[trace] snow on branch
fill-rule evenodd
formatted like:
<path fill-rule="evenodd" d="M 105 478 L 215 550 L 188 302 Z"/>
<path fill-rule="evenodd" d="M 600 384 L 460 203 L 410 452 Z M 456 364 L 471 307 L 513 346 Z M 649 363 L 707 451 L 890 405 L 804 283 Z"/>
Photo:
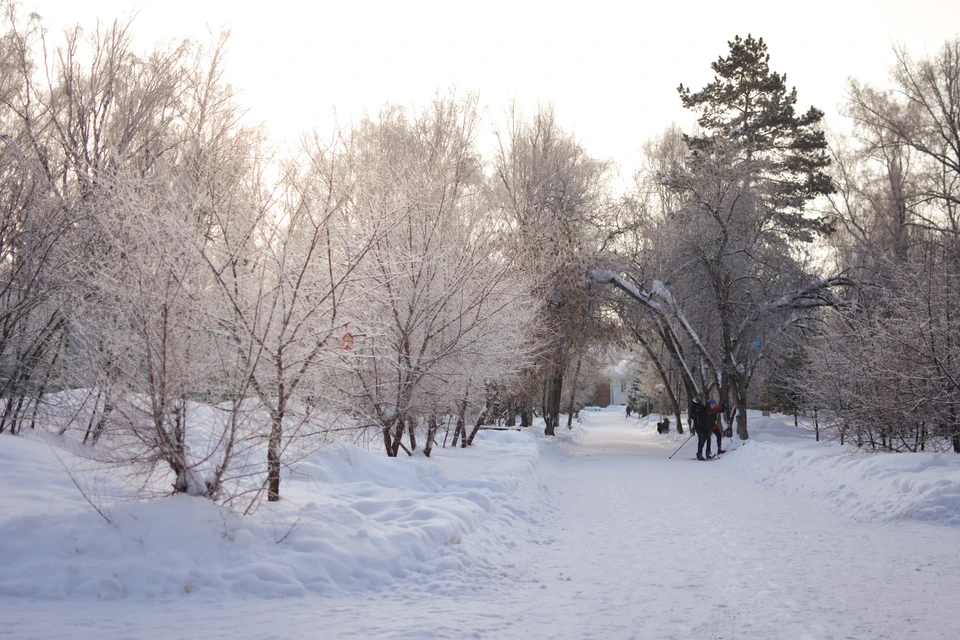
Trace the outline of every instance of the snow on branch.
<path fill-rule="evenodd" d="M 620 275 L 608 270 L 596 269 L 590 269 L 588 275 L 595 281 L 602 284 L 611 284 L 620 289 L 649 308 L 659 313 L 663 313 L 663 309 L 661 305 L 652 299 L 649 293 L 642 291 L 632 284 L 623 279 Z"/>
<path fill-rule="evenodd" d="M 655 295 L 665 301 L 695 346 L 702 356 L 710 365 L 716 371 L 718 376 L 722 376 L 722 370 L 701 341 L 697 333 L 690 324 L 682 310 L 666 284 L 658 280 L 653 282 L 653 291 Z"/>
<path fill-rule="evenodd" d="M 785 309 L 800 310 L 839 305 L 840 300 L 832 290 L 837 287 L 857 286 L 861 284 L 845 275 L 839 275 L 810 282 L 805 286 L 787 293 L 772 301 L 760 306 L 744 320 L 740 327 L 738 335 L 742 335 L 748 326 L 757 319 Z"/>
<path fill-rule="evenodd" d="M 782 296 L 775 301 L 764 306 L 762 312 L 774 311 L 783 308 L 791 308 L 795 309 L 822 306 L 832 306 L 838 304 L 839 300 L 831 289 L 841 286 L 857 286 L 856 282 L 847 276 L 839 275 L 815 281 L 810 283 L 804 287 L 788 293 Z"/>
<path fill-rule="evenodd" d="M 696 381 L 690 370 L 688 365 L 680 350 L 680 341 L 670 320 L 671 314 L 677 319 L 701 356 L 721 375 L 719 368 L 688 321 L 666 285 L 660 281 L 653 282 L 653 294 L 639 289 L 611 270 L 591 269 L 588 275 L 598 283 L 611 284 L 620 289 L 642 304 L 655 315 L 665 332 L 664 339 L 668 338 L 673 344 L 672 350 L 678 361 L 682 366 L 691 385 L 696 388 Z M 667 307 L 653 299 L 654 294 L 666 303 Z"/>

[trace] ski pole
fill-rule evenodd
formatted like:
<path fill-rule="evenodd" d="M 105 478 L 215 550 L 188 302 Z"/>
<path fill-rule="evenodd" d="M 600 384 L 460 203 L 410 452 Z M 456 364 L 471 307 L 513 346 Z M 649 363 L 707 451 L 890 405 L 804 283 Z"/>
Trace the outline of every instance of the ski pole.
<path fill-rule="evenodd" d="M 688 442 L 692 438 L 696 431 L 692 430 L 690 435 L 671 456 L 668 457 L 668 459 L 672 459 L 673 456 Z"/>

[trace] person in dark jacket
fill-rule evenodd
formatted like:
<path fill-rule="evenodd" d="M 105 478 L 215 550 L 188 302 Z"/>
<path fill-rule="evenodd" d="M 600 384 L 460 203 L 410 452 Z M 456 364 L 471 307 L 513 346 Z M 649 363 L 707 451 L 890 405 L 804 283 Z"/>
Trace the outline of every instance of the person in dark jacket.
<path fill-rule="evenodd" d="M 698 436 L 698 442 L 697 459 L 702 461 L 713 457 L 710 454 L 710 445 L 711 427 L 714 421 L 714 417 L 710 414 L 707 406 L 703 403 L 703 399 L 699 396 L 695 396 L 692 401 L 690 414 L 692 425 Z M 704 445 L 707 447 L 707 457 L 705 458 L 703 453 Z"/>

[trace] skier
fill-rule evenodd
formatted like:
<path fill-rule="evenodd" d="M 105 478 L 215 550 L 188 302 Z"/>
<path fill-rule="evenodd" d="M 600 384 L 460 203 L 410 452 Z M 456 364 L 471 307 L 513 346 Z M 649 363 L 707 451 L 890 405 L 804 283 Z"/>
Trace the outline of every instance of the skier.
<path fill-rule="evenodd" d="M 722 439 L 722 422 L 723 406 L 718 404 L 716 399 L 709 400 L 709 412 L 713 420 L 712 431 L 716 437 L 717 443 L 717 456 L 727 452 L 722 449 L 721 443 Z M 710 444 L 708 440 L 707 447 L 707 453 L 709 458 Z"/>
<path fill-rule="evenodd" d="M 698 442 L 697 459 L 702 461 L 713 457 L 710 453 L 710 443 L 711 425 L 715 421 L 707 406 L 703 404 L 703 399 L 698 395 L 693 398 L 690 413 L 693 428 L 696 432 L 698 437 Z M 706 459 L 703 454 L 705 443 L 707 448 Z"/>

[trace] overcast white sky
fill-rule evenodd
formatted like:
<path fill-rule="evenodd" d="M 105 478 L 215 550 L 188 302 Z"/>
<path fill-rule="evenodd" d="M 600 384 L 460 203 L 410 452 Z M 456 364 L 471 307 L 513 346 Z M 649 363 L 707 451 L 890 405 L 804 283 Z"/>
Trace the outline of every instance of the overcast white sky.
<path fill-rule="evenodd" d="M 774 70 L 787 74 L 789 84 L 798 88 L 800 110 L 812 104 L 824 110 L 831 126 L 841 126 L 838 110 L 848 76 L 883 83 L 892 60 L 891 44 L 902 43 L 916 56 L 935 52 L 945 40 L 960 34 L 960 0 L 809 0 L 792 4 L 778 0 L 693 0 L 666 2 L 595 0 L 568 3 L 525 0 L 479 0 L 468 4 L 454 0 L 336 1 L 268 0 L 20 0 L 55 25 L 111 20 L 140 8 L 134 31 L 146 46 L 161 40 L 203 35 L 207 25 L 232 29 L 228 75 L 244 94 L 244 102 L 278 139 L 292 139 L 315 125 L 331 127 L 334 106 L 342 123 L 389 100 L 407 105 L 424 104 L 439 87 L 478 90 L 491 118 L 499 118 L 512 95 L 523 105 L 552 100 L 562 125 L 572 130 L 594 156 L 614 158 L 628 174 L 637 164 L 641 144 L 676 120 L 686 127 L 692 121 L 682 108 L 675 89 L 680 82 L 698 89 L 712 78 L 709 63 L 727 52 L 727 40 L 749 33 L 765 38 Z"/>

